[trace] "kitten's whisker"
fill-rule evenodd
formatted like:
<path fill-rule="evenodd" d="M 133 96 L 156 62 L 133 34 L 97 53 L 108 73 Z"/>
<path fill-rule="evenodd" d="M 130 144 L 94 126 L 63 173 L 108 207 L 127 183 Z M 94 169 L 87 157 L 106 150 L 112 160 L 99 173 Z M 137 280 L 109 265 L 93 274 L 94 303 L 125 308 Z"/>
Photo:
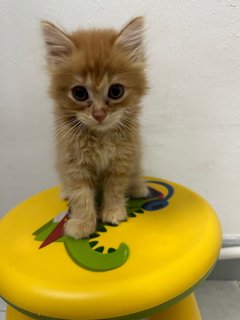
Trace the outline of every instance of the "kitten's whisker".
<path fill-rule="evenodd" d="M 64 134 L 68 129 L 69 131 L 69 126 L 65 126 L 63 127 L 57 131 L 56 130 L 55 135 L 56 137 L 60 136 L 60 138 L 62 134 Z"/>
<path fill-rule="evenodd" d="M 86 128 L 86 125 L 85 127 L 84 123 L 81 122 L 78 128 L 77 129 L 76 136 L 78 140 L 80 137 L 84 132 Z"/>
<path fill-rule="evenodd" d="M 127 124 L 133 126 L 134 128 L 138 128 L 139 127 L 139 123 L 138 123 L 126 118 L 123 118 L 122 121 Z"/>
<path fill-rule="evenodd" d="M 75 141 L 78 140 L 83 132 L 83 131 L 86 127 L 85 126 L 82 122 L 78 122 L 78 126 L 75 126 L 73 131 L 71 133 L 72 137 L 68 140 L 66 141 L 65 148 L 65 153 L 66 151 L 68 146 L 72 145 L 72 143 L 75 139 Z"/>
<path fill-rule="evenodd" d="M 70 125 L 77 122 L 76 120 L 71 120 L 73 121 L 67 121 L 69 122 L 65 121 L 58 124 L 57 123 L 55 127 L 57 128 L 61 128 L 61 127 Z"/>
<path fill-rule="evenodd" d="M 69 123 L 65 123 L 58 125 L 55 126 L 55 132 L 57 133 L 61 131 L 61 130 L 70 127 L 68 126 L 75 123 L 75 121 L 73 121 Z"/>
<path fill-rule="evenodd" d="M 127 129 L 130 134 L 131 132 L 135 134 L 137 133 L 137 128 L 138 128 L 137 124 L 126 119 L 122 119 L 122 123 L 124 127 L 125 131 Z"/>
<path fill-rule="evenodd" d="M 71 126 L 77 123 L 77 122 L 76 118 L 75 120 L 73 120 L 69 122 L 63 124 L 59 126 L 57 126 L 55 130 L 56 130 L 55 133 L 57 135 L 62 134 L 60 133 L 64 132 L 65 129 L 69 129 L 69 126 Z"/>
<path fill-rule="evenodd" d="M 117 128 L 119 133 L 125 138 L 129 137 L 128 136 L 127 132 L 128 134 L 129 132 L 129 128 L 128 128 L 121 122 L 120 121 Z"/>
<path fill-rule="evenodd" d="M 78 129 L 78 126 L 74 128 L 71 133 L 71 138 L 66 139 L 65 144 L 65 146 L 64 151 L 66 152 L 68 147 L 72 146 L 72 143 L 75 137 L 75 134 Z"/>
<path fill-rule="evenodd" d="M 61 123 L 59 124 L 66 123 L 70 123 L 74 121 L 78 121 L 79 120 L 75 117 L 71 117 L 67 116 L 69 117 L 65 116 L 67 117 L 63 117 L 56 119 L 55 123 Z"/>
<path fill-rule="evenodd" d="M 79 122 L 78 122 L 68 130 L 61 138 L 62 139 L 63 139 L 72 131 L 79 125 Z"/>

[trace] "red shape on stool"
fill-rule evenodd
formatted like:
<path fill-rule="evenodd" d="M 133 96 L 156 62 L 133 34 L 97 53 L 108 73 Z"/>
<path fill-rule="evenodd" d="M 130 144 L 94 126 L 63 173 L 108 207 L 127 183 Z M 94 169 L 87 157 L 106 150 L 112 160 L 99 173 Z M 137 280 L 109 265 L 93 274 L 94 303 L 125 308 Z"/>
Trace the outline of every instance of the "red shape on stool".
<path fill-rule="evenodd" d="M 40 249 L 46 246 L 55 241 L 64 235 L 64 225 L 67 221 L 69 218 L 69 212 L 67 212 L 67 213 L 57 225 L 54 229 L 49 235 L 42 243 L 39 248 Z"/>

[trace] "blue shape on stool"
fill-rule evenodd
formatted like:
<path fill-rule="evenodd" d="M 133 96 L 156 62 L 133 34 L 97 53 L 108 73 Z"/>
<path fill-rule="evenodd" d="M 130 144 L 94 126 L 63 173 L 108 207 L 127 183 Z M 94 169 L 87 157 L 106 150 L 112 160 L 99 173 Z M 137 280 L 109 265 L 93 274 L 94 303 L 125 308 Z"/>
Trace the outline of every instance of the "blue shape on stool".
<path fill-rule="evenodd" d="M 153 211 L 164 208 L 165 207 L 169 204 L 168 201 L 173 195 L 174 194 L 174 190 L 173 187 L 166 183 L 157 181 L 147 181 L 148 183 L 152 183 L 164 186 L 168 191 L 168 193 L 166 197 L 162 199 L 159 199 L 153 200 L 144 204 L 142 207 L 145 210 L 149 211 Z M 148 198 L 157 197 L 161 195 L 161 193 L 155 189 L 151 188 L 149 188 L 150 192 L 148 196 Z"/>

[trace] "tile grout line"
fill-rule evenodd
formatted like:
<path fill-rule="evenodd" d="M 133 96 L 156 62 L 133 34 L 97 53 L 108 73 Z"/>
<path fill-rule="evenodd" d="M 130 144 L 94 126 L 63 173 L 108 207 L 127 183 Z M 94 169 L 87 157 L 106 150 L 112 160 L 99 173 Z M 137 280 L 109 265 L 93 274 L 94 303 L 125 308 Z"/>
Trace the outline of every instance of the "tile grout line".
<path fill-rule="evenodd" d="M 237 287 L 240 295 L 240 281 L 236 281 L 237 285 Z"/>

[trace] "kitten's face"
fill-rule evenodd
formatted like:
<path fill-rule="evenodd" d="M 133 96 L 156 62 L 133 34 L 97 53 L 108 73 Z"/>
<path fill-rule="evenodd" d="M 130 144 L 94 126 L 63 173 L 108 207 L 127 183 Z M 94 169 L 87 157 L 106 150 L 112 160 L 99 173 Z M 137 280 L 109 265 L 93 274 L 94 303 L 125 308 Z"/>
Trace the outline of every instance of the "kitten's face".
<path fill-rule="evenodd" d="M 86 126 L 92 130 L 99 130 L 104 131 L 118 126 L 120 123 L 129 121 L 130 115 L 138 112 L 138 105 L 146 89 L 146 81 L 144 71 L 144 59 L 142 39 L 143 22 L 143 18 L 137 18 L 132 21 L 119 33 L 112 30 L 97 30 L 79 31 L 69 35 L 64 33 L 53 25 L 47 22 L 43 22 L 43 31 L 47 47 L 49 68 L 52 80 L 51 87 L 51 94 L 60 109 L 66 118 L 73 116 Z"/>

